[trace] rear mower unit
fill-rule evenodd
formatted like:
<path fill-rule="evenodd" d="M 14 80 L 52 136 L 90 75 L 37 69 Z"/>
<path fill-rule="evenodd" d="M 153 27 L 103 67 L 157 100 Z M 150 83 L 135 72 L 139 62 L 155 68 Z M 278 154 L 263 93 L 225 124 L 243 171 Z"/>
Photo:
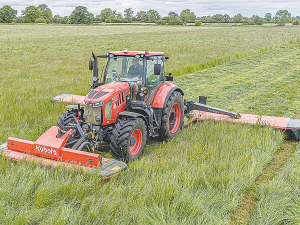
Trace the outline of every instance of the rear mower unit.
<path fill-rule="evenodd" d="M 74 104 L 66 106 L 67 110 L 60 116 L 56 126 L 52 127 L 34 142 L 13 138 L 8 138 L 7 143 L 0 148 L 3 154 L 14 160 L 22 159 L 31 160 L 42 163 L 43 165 L 66 166 L 87 171 L 93 168 L 99 168 L 102 175 L 108 177 L 121 170 L 127 168 L 125 162 L 137 159 L 142 156 L 148 137 L 160 140 L 166 140 L 175 136 L 182 127 L 184 115 L 189 115 L 190 111 L 194 110 L 194 120 L 205 118 L 198 116 L 206 112 L 210 115 L 219 115 L 231 120 L 244 122 L 240 114 L 220 109 L 206 105 L 206 98 L 201 97 L 199 103 L 191 101 L 183 100 L 184 93 L 179 87 L 172 83 L 173 79 L 172 74 L 165 75 L 164 64 L 169 58 L 165 56 L 163 52 L 125 51 L 112 51 L 98 56 L 93 53 L 89 63 L 89 69 L 93 71 L 92 81 L 90 91 L 86 96 L 67 94 L 61 94 L 53 98 L 53 101 Z M 122 161 L 102 158 L 99 154 L 94 153 L 95 150 L 101 150 L 104 145 L 109 145 L 111 156 Z M 101 77 L 98 76 L 98 61 L 101 57 L 107 59 L 106 65 L 102 69 Z"/>

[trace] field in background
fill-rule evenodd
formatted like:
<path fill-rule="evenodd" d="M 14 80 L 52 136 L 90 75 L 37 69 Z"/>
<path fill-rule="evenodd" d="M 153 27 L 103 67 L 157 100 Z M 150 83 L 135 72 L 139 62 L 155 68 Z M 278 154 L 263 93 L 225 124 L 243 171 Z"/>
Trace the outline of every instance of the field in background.
<path fill-rule="evenodd" d="M 91 73 L 88 69 L 88 61 L 92 51 L 102 55 L 111 50 L 141 50 L 164 51 L 170 58 L 166 66 L 168 71 L 176 74 L 175 81 L 186 93 L 186 98 L 195 100 L 198 95 L 209 96 L 208 104 L 229 110 L 270 115 L 299 117 L 299 95 L 296 88 L 299 83 L 299 29 L 291 27 L 172 27 L 148 26 L 56 26 L 6 25 L 0 27 L 0 69 L 1 84 L 0 89 L 0 141 L 4 143 L 8 136 L 34 140 L 57 121 L 59 115 L 64 111 L 63 104 L 51 103 L 50 98 L 61 93 L 87 94 L 89 87 L 87 83 L 91 82 Z M 262 171 L 282 144 L 284 137 L 282 133 L 270 128 L 207 121 L 185 129 L 174 139 L 167 143 L 150 142 L 142 159 L 131 164 L 127 170 L 107 182 L 101 180 L 94 174 L 78 174 L 62 169 L 43 168 L 39 166 L 10 162 L 1 156 L 0 169 L 0 222 L 59 224 L 79 223 L 88 224 L 96 220 L 100 223 L 148 223 L 152 224 L 165 223 L 171 224 L 182 223 L 223 224 L 229 220 L 229 215 L 237 206 L 242 194 L 250 188 L 255 179 Z M 258 204 L 250 220 L 256 223 L 262 217 L 267 198 L 272 198 L 273 193 L 268 186 L 262 186 Z M 297 155 L 287 164 L 287 168 L 294 168 L 294 175 L 288 184 L 291 189 L 297 184 Z M 287 175 L 286 168 L 278 176 L 278 182 L 269 183 L 278 189 Z M 300 194 L 296 189 L 291 195 L 287 195 L 287 200 Z M 288 206 L 281 217 L 277 217 L 277 221 L 284 221 Z M 185 72 L 205 68 L 211 68 L 198 72 L 189 74 Z M 275 209 L 282 207 L 282 202 L 274 201 Z"/>

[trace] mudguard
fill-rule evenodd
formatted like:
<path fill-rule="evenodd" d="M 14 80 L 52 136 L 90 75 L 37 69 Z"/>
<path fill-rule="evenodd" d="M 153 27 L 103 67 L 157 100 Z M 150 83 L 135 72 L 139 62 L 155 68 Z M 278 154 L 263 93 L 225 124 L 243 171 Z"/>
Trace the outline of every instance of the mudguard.
<path fill-rule="evenodd" d="M 76 95 L 70 94 L 61 94 L 59 95 L 58 95 L 52 98 L 52 101 L 59 102 L 69 103 L 73 103 L 77 104 L 84 105 L 84 102 L 85 96 Z"/>
<path fill-rule="evenodd" d="M 152 108 L 158 108 L 162 109 L 165 108 L 167 101 L 167 100 L 174 91 L 178 91 L 179 92 L 183 95 L 184 95 L 183 91 L 177 86 L 175 84 L 169 83 L 162 83 L 157 91 L 152 103 Z"/>

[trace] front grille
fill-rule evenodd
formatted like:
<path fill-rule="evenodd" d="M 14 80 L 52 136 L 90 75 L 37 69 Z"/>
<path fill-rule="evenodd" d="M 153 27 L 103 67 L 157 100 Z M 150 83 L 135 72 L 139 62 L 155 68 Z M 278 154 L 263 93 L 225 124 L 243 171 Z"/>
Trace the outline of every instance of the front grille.
<path fill-rule="evenodd" d="M 86 123 L 91 123 L 95 125 L 100 125 L 101 121 L 100 121 L 101 119 L 100 120 L 96 120 L 96 115 L 99 118 L 101 118 L 101 112 L 102 107 L 101 106 L 97 107 L 93 107 L 93 104 L 85 104 L 85 109 L 84 109 L 86 116 Z"/>

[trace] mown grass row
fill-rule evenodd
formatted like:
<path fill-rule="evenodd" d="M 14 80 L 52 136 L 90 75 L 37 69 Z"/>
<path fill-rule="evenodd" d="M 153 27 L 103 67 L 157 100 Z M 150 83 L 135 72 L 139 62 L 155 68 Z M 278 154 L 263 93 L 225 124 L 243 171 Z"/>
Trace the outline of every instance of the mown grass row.
<path fill-rule="evenodd" d="M 245 113 L 250 113 L 262 115 L 282 116 L 291 117 L 299 117 L 299 101 L 300 93 L 299 95 L 298 86 L 300 81 L 299 74 L 299 54 L 298 50 L 300 45 L 297 43 L 271 50 L 266 53 L 261 53 L 252 57 L 248 57 L 240 60 L 236 60 L 223 66 L 193 74 L 186 78 L 177 78 L 175 82 L 179 85 L 185 87 L 185 93 L 187 99 L 197 100 L 198 95 L 208 96 L 208 104 L 218 107 L 240 112 Z M 195 85 L 188 85 L 192 83 Z"/>
<path fill-rule="evenodd" d="M 257 196 L 257 202 L 256 206 L 253 210 L 250 218 L 248 221 L 249 224 L 300 224 L 300 218 L 299 214 L 300 208 L 300 176 L 299 167 L 300 157 L 299 144 L 298 144 L 295 152 L 288 162 L 284 165 L 279 174 L 278 174 L 270 181 L 261 183 L 256 192 Z"/>
<path fill-rule="evenodd" d="M 240 53 L 236 53 L 232 55 L 229 55 L 214 59 L 210 61 L 199 64 L 194 65 L 185 67 L 185 68 L 175 71 L 174 75 L 178 77 L 180 76 L 182 77 L 186 77 L 188 78 L 190 74 L 191 73 L 195 72 L 225 64 L 232 62 L 234 60 L 236 60 L 263 53 L 267 52 L 271 50 L 280 48 L 298 42 L 298 40 L 294 39 L 287 42 L 279 44 L 277 44 L 262 48 L 245 52 Z"/>

